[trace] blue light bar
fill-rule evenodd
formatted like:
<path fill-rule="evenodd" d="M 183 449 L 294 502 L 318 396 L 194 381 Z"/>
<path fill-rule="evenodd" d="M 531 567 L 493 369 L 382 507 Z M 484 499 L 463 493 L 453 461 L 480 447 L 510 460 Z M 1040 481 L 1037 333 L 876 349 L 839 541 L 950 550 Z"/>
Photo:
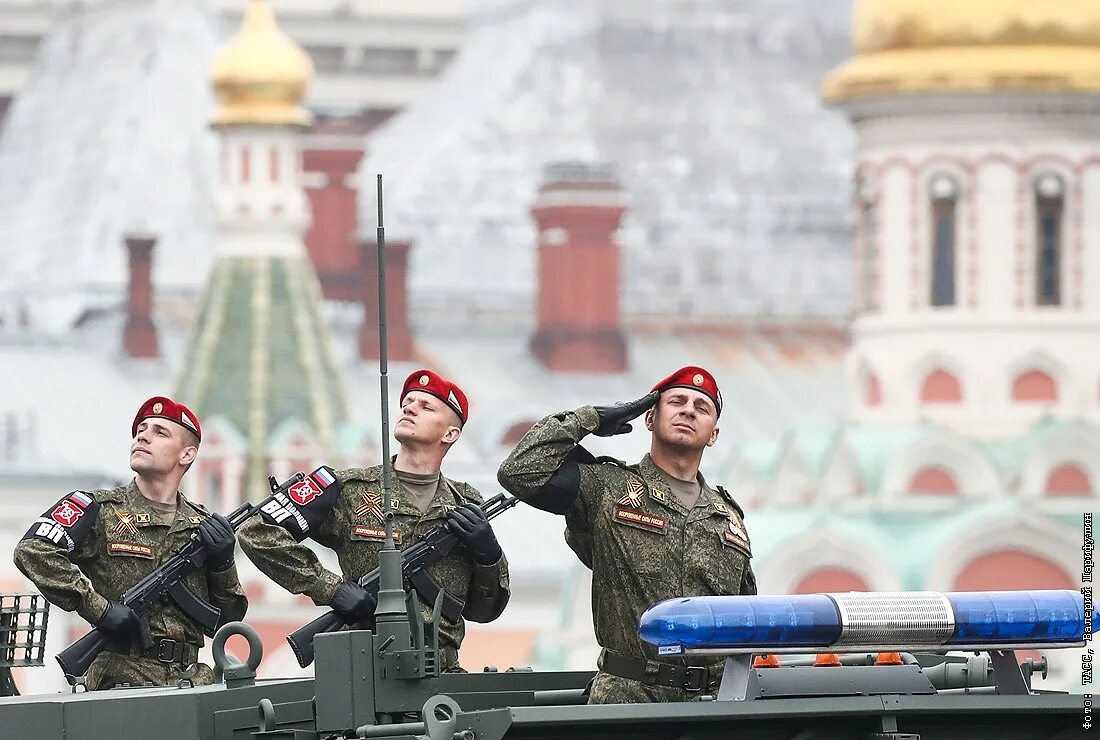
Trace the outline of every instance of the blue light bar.
<path fill-rule="evenodd" d="M 638 635 L 664 655 L 688 652 L 835 652 L 873 650 L 951 649 L 991 647 L 1016 648 L 1082 644 L 1084 629 L 1084 602 L 1079 591 L 913 592 L 822 594 L 778 596 L 724 596 L 675 598 L 658 603 L 642 614 Z"/>
<path fill-rule="evenodd" d="M 1074 643 L 1083 640 L 1084 624 L 1083 595 L 1078 591 L 1000 591 L 996 592 L 963 592 L 946 594 L 955 616 L 955 634 L 946 644 L 986 644 L 1032 642 Z"/>
<path fill-rule="evenodd" d="M 687 597 L 660 602 L 645 612 L 640 620 L 639 633 L 642 639 L 659 647 L 680 646 L 685 650 L 716 645 L 761 645 L 777 643 L 792 646 L 813 646 L 832 643 L 840 637 L 842 627 L 839 613 L 834 603 L 827 595 L 809 595 L 732 597 Z"/>

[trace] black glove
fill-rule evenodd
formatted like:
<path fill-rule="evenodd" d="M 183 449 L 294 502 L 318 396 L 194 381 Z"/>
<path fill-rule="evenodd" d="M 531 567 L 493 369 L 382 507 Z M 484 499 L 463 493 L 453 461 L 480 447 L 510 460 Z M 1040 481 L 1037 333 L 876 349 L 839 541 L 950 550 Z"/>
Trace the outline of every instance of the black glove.
<path fill-rule="evenodd" d="M 200 523 L 198 531 L 200 539 L 207 550 L 207 566 L 212 570 L 218 572 L 226 570 L 234 563 L 235 532 L 229 521 L 222 515 L 218 513 L 213 513 Z"/>
<path fill-rule="evenodd" d="M 369 619 L 373 614 L 376 608 L 376 599 L 365 589 L 357 583 L 351 582 L 344 582 L 337 589 L 329 604 L 345 623 L 349 625 Z"/>
<path fill-rule="evenodd" d="M 117 642 L 128 643 L 136 638 L 144 650 L 153 646 L 153 641 L 147 624 L 131 607 L 117 602 L 109 601 L 106 610 L 94 626 Z"/>
<path fill-rule="evenodd" d="M 446 526 L 460 539 L 477 563 L 484 565 L 493 565 L 499 561 L 502 552 L 491 526 L 482 509 L 474 504 L 468 503 L 451 511 Z"/>
<path fill-rule="evenodd" d="M 633 428 L 629 422 L 641 415 L 655 405 L 660 395 L 660 391 L 654 391 L 634 401 L 617 403 L 612 406 L 599 406 L 595 407 L 600 422 L 598 428 L 593 432 L 596 436 L 607 437 L 630 432 Z"/>

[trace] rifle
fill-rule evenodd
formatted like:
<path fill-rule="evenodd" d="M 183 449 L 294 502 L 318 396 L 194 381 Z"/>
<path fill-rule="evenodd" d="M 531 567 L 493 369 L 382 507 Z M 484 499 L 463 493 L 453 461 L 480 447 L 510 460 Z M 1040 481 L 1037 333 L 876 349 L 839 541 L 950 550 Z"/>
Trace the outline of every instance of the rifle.
<path fill-rule="evenodd" d="M 176 549 L 161 565 L 123 593 L 119 601 L 132 609 L 139 616 L 140 630 L 139 639 L 145 647 L 153 644 L 146 618 L 153 607 L 165 596 L 169 596 L 190 616 L 202 625 L 205 633 L 212 636 L 220 618 L 220 611 L 196 595 L 184 582 L 185 577 L 205 564 L 209 555 L 196 530 L 186 542 Z M 74 677 L 85 675 L 92 662 L 110 644 L 111 638 L 100 630 L 94 628 L 55 656 L 65 675 Z M 292 486 L 306 477 L 304 473 L 299 472 L 279 485 L 274 477 L 268 479 L 273 494 L 258 504 L 245 503 L 230 514 L 227 518 L 235 531 L 264 506 L 286 492 Z"/>
<path fill-rule="evenodd" d="M 426 569 L 452 551 L 460 541 L 443 522 L 401 553 L 401 570 L 403 579 L 420 593 L 428 604 L 434 603 L 442 587 L 428 574 Z M 318 634 L 337 631 L 344 626 L 344 622 L 336 612 L 331 610 L 291 633 L 286 638 L 301 667 L 305 668 L 314 661 L 313 638 Z M 482 508 L 488 520 L 492 519 L 517 504 L 519 500 L 501 493 L 485 502 Z M 461 616 L 464 603 L 443 591 L 444 596 L 442 614 L 453 622 Z M 380 580 L 380 566 L 358 579 L 358 584 L 377 598 Z"/>

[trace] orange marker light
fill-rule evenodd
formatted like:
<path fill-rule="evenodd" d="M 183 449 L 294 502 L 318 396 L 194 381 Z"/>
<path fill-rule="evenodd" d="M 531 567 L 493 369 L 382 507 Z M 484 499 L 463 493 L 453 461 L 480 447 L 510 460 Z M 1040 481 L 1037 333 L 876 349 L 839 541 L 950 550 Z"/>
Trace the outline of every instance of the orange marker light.
<path fill-rule="evenodd" d="M 842 664 L 837 654 L 829 653 L 822 653 L 815 656 L 814 666 L 841 666 Z"/>

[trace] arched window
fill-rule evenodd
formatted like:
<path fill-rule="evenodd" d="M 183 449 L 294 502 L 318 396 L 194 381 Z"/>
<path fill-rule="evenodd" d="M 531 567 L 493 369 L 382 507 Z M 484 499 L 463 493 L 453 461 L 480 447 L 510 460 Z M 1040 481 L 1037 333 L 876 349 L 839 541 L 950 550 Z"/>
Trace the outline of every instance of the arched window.
<path fill-rule="evenodd" d="M 930 301 L 932 306 L 953 306 L 956 302 L 956 260 L 957 212 L 959 188 L 955 180 L 947 175 L 938 175 L 932 179 L 930 191 L 931 205 L 931 262 Z"/>
<path fill-rule="evenodd" d="M 247 145 L 240 148 L 240 181 L 246 184 L 250 182 L 251 178 L 251 153 Z"/>
<path fill-rule="evenodd" d="M 962 392 L 960 383 L 955 376 L 943 369 L 935 369 L 925 377 L 920 390 L 920 403 L 925 404 L 943 404 L 958 403 L 962 401 Z"/>
<path fill-rule="evenodd" d="M 860 575 L 848 569 L 834 566 L 818 568 L 803 576 L 793 588 L 792 593 L 800 594 L 815 593 L 839 593 L 851 591 L 871 591 L 870 586 Z"/>
<path fill-rule="evenodd" d="M 1053 469 L 1048 476 L 1044 488 L 1044 493 L 1049 496 L 1059 497 L 1086 496 L 1091 495 L 1092 487 L 1088 473 L 1078 465 L 1066 463 Z"/>
<path fill-rule="evenodd" d="M 278 147 L 272 146 L 269 153 L 269 162 L 270 178 L 273 183 L 278 183 L 281 175 L 280 168 L 280 152 Z"/>
<path fill-rule="evenodd" d="M 908 487 L 908 493 L 922 495 L 953 496 L 959 494 L 959 485 L 954 475 L 945 468 L 940 466 L 927 466 L 917 471 L 913 476 Z"/>
<path fill-rule="evenodd" d="M 1051 589 L 1076 589 L 1075 580 L 1057 563 L 1044 557 L 1013 549 L 1004 549 L 978 556 L 964 567 L 951 586 L 953 591 Z"/>
<path fill-rule="evenodd" d="M 865 378 L 865 402 L 867 406 L 873 407 L 881 405 L 882 401 L 881 385 L 876 374 L 868 372 Z"/>
<path fill-rule="evenodd" d="M 858 197 L 859 221 L 862 251 L 861 278 L 861 304 L 864 312 L 874 312 L 880 310 L 879 295 L 879 274 L 880 262 L 878 232 L 875 203 L 877 197 L 876 184 L 872 178 L 866 176 L 860 180 L 857 191 Z"/>
<path fill-rule="evenodd" d="M 1015 378 L 1012 388 L 1012 400 L 1016 402 L 1041 402 L 1052 403 L 1058 401 L 1058 393 L 1056 384 L 1053 378 L 1045 372 L 1038 370 L 1030 370 L 1019 375 Z"/>
<path fill-rule="evenodd" d="M 1037 305 L 1056 306 L 1061 305 L 1061 275 L 1065 185 L 1061 177 L 1051 174 L 1047 174 L 1038 178 L 1035 183 L 1036 242 L 1037 243 L 1035 272 Z"/>

